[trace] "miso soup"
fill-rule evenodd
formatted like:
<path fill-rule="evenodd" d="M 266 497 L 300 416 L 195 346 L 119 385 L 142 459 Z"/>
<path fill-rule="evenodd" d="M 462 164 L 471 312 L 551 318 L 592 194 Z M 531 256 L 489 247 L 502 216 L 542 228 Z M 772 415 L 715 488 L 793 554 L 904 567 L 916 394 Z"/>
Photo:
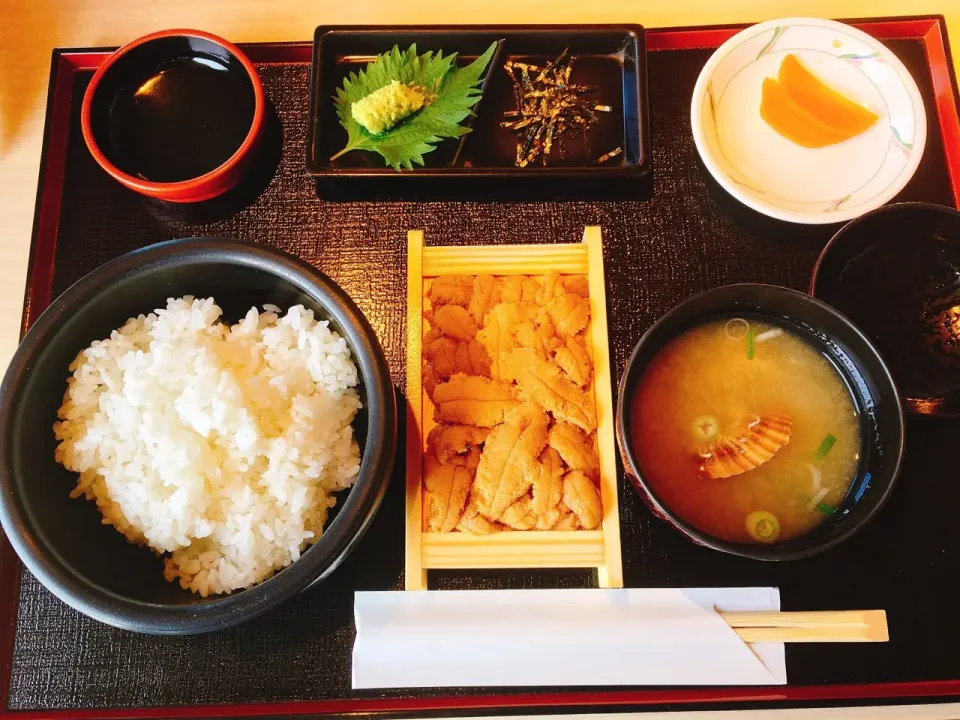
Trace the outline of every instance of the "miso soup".
<path fill-rule="evenodd" d="M 691 525 L 708 534 L 730 542 L 747 543 L 785 542 L 809 531 L 834 512 L 847 493 L 857 470 L 861 444 L 859 415 L 851 393 L 837 369 L 805 340 L 789 329 L 745 317 L 711 322 L 687 331 L 666 345 L 645 370 L 632 399 L 631 441 L 645 479 L 664 504 Z"/>

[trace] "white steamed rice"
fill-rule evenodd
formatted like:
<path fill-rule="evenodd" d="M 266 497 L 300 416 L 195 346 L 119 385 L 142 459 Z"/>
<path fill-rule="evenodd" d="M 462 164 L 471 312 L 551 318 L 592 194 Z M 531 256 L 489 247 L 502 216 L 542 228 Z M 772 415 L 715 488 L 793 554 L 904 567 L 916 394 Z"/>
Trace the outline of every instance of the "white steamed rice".
<path fill-rule="evenodd" d="M 165 577 L 202 596 L 249 587 L 296 560 L 321 535 L 329 508 L 336 504 L 332 492 L 350 487 L 359 473 L 360 454 L 351 423 L 361 404 L 356 390 L 358 375 L 345 340 L 300 304 L 281 315 L 277 307 L 252 308 L 243 320 L 232 327 L 218 321 L 222 311 L 212 300 L 191 298 L 169 299 L 165 310 L 131 319 L 108 339 L 94 342 L 77 356 L 54 430 L 58 441 L 56 460 L 80 475 L 72 496 L 94 500 L 105 519 L 131 541 L 165 554 Z"/>

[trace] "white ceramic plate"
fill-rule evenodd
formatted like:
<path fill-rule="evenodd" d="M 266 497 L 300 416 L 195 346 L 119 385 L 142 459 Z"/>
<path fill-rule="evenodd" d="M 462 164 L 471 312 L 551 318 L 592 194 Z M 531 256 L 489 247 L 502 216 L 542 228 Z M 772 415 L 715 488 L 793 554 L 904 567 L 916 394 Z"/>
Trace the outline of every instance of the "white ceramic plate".
<path fill-rule="evenodd" d="M 820 224 L 844 222 L 887 203 L 908 183 L 919 163 L 926 140 L 926 114 L 917 86 L 899 59 L 877 40 L 848 25 L 834 21 L 808 18 L 792 18 L 765 22 L 743 30 L 719 47 L 704 67 L 695 86 L 690 112 L 695 143 L 708 170 L 729 193 L 751 208 L 769 216 L 797 223 Z M 865 133 L 825 148 L 803 148 L 775 132 L 759 115 L 763 78 L 776 77 L 782 60 L 789 52 L 797 56 L 820 80 L 877 113 L 880 119 Z"/>

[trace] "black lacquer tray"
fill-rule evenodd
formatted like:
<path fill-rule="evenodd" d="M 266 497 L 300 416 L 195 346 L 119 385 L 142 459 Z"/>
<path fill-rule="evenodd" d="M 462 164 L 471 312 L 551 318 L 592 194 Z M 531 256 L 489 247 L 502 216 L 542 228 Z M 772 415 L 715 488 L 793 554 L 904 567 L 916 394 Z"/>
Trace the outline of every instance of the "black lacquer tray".
<path fill-rule="evenodd" d="M 469 714 L 572 708 L 598 710 L 668 708 L 690 703 L 701 709 L 836 703 L 918 702 L 960 697 L 960 632 L 952 589 L 960 559 L 960 494 L 955 450 L 960 422 L 913 417 L 908 418 L 906 457 L 901 481 L 880 517 L 848 543 L 820 557 L 789 563 L 762 563 L 726 556 L 691 544 L 651 515 L 621 476 L 620 493 L 624 575 L 628 587 L 778 585 L 785 610 L 886 608 L 892 641 L 887 644 L 790 646 L 787 651 L 789 686 L 760 688 L 554 688 L 352 691 L 350 681 L 354 591 L 402 589 L 404 466 L 398 462 L 381 512 L 355 552 L 330 580 L 265 617 L 220 633 L 186 638 L 141 636 L 113 629 L 79 615 L 52 596 L 22 569 L 6 543 L 0 556 L 0 675 L 4 714 L 19 718 L 46 718 L 53 709 L 63 718 L 293 716 L 352 713 Z M 617 377 L 638 337 L 664 311 L 700 290 L 741 281 L 769 282 L 806 290 L 815 258 L 835 228 L 793 226 L 765 219 L 741 207 L 712 182 L 697 157 L 689 127 L 689 102 L 695 79 L 712 50 L 738 28 L 647 30 L 649 94 L 655 183 L 650 201 L 505 203 L 441 202 L 323 202 L 304 166 L 309 109 L 311 43 L 246 46 L 274 108 L 272 137 L 259 175 L 216 205 L 185 210 L 151 203 L 122 188 L 99 169 L 82 143 L 78 119 L 82 92 L 106 50 L 63 50 L 55 53 L 25 318 L 27 325 L 57 293 L 97 265 L 137 247 L 180 236 L 231 236 L 275 245 L 313 263 L 342 285 L 371 321 L 385 349 L 398 393 L 404 394 L 406 230 L 422 227 L 427 243 L 577 242 L 586 224 L 603 226 L 612 363 Z M 956 91 L 942 17 L 857 21 L 858 26 L 886 42 L 914 74 L 927 108 L 931 130 L 921 167 L 900 198 L 956 205 L 960 158 Z M 437 588 L 578 587 L 593 584 L 588 572 L 438 573 L 430 578 Z"/>

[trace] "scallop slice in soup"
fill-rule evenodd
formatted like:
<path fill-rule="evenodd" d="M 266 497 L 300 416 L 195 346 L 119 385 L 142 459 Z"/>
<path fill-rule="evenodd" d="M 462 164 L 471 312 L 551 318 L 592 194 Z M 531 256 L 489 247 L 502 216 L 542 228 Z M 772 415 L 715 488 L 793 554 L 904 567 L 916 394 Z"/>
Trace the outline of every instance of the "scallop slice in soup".
<path fill-rule="evenodd" d="M 749 471 L 771 460 L 778 451 L 789 443 L 792 425 L 792 419 L 790 415 L 783 414 L 762 417 L 750 423 L 746 434 L 732 439 L 721 434 L 700 456 L 703 460 L 699 468 L 701 474 L 712 479 L 726 478 Z"/>

